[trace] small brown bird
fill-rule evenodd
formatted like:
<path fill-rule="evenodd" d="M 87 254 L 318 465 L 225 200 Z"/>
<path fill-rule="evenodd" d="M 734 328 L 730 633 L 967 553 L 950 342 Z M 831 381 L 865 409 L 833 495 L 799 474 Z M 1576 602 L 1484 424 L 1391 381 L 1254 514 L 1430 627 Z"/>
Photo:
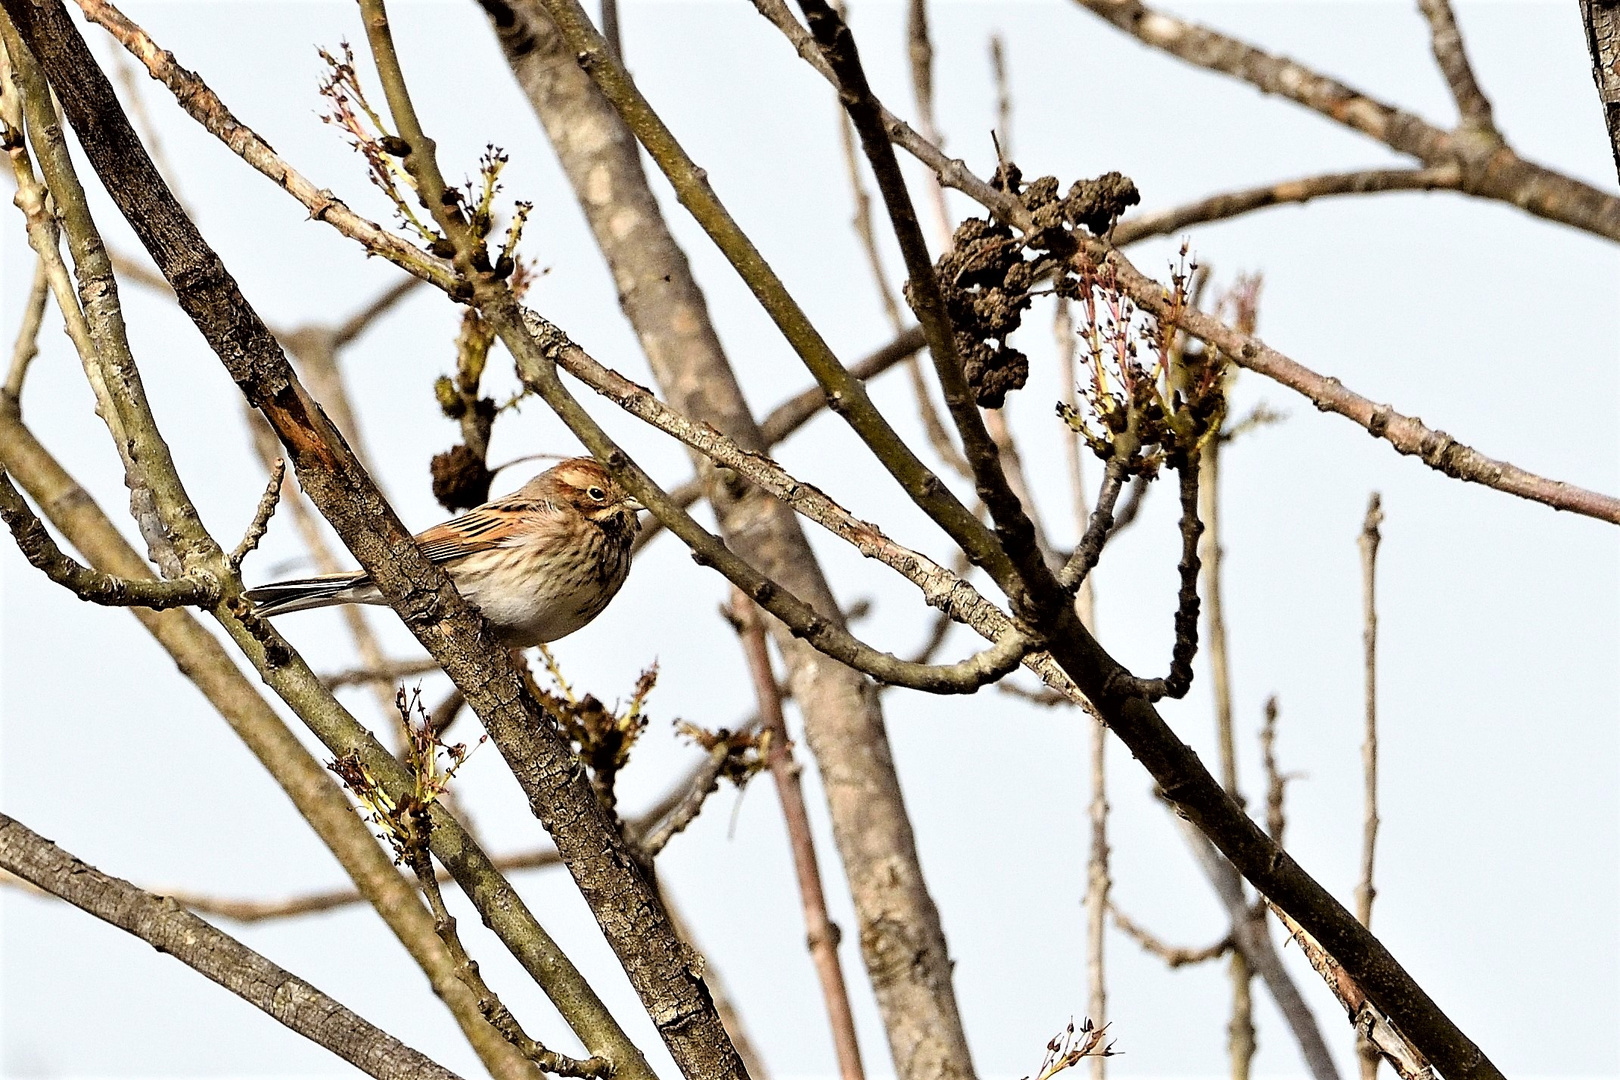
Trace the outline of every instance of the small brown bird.
<path fill-rule="evenodd" d="M 464 597 L 480 609 L 509 647 L 523 648 L 560 639 L 587 624 L 605 608 L 627 578 L 632 543 L 641 527 L 636 512 L 644 508 L 620 487 L 600 464 L 589 457 L 564 460 L 506 497 L 483 504 L 414 538 L 427 558 L 443 567 Z M 246 594 L 262 617 L 347 603 L 385 604 L 368 574 L 359 571 L 283 581 L 250 589 Z"/>

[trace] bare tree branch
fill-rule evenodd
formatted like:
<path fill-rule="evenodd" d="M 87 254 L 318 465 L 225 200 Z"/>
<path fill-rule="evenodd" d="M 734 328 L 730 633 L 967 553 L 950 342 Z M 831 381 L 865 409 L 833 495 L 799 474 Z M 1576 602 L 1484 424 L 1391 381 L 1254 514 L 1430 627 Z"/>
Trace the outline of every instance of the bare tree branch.
<path fill-rule="evenodd" d="M 1081 5 L 1139 40 L 1192 64 L 1231 75 L 1268 93 L 1275 93 L 1413 157 L 1431 168 L 1454 163 L 1462 169 L 1461 190 L 1472 195 L 1506 202 L 1537 216 L 1620 241 L 1620 198 L 1524 159 L 1498 139 L 1483 138 L 1461 126 L 1456 132 L 1445 132 L 1415 115 L 1385 103 L 1289 59 L 1269 54 L 1235 38 L 1151 8 L 1137 0 L 1076 0 Z"/>
<path fill-rule="evenodd" d="M 1438 65 L 1445 78 L 1460 114 L 1458 134 L 1469 133 L 1488 140 L 1502 141 L 1493 120 L 1491 105 L 1479 87 L 1460 34 L 1450 0 L 1418 0 L 1419 7 L 1430 26 L 1432 48 Z"/>
<path fill-rule="evenodd" d="M 1463 172 L 1456 164 L 1444 164 L 1429 168 L 1364 170 L 1319 175 L 1216 195 L 1167 210 L 1131 215 L 1116 224 L 1111 239 L 1122 248 L 1151 237 L 1176 234 L 1194 225 L 1226 220 L 1269 207 L 1305 203 L 1317 198 L 1408 191 L 1460 190 Z"/>
<path fill-rule="evenodd" d="M 344 540 L 474 704 L 529 795 L 533 809 L 549 824 L 564 811 L 575 826 L 557 833 L 559 847 L 620 951 L 633 982 L 654 1002 L 654 1015 L 682 1021 L 684 1032 L 673 1039 L 680 1059 L 687 1038 L 712 1047 L 703 1017 L 712 1013 L 680 942 L 658 919 L 656 893 L 638 871 L 585 779 L 573 767 L 573 755 L 526 690 L 484 623 L 439 570 L 424 558 L 341 439 L 305 394 L 277 344 L 155 173 L 83 41 L 58 3 L 41 8 L 9 3 L 6 9 L 35 47 L 89 158 L 142 241 L 171 281 L 187 310 L 243 389 L 279 431 L 307 491 L 333 520 Z M 633 1068 L 639 1056 L 621 1034 L 606 1054 L 619 1068 Z M 587 1040 L 613 1042 L 615 1026 L 609 1017 L 603 1025 L 587 1024 Z"/>
<path fill-rule="evenodd" d="M 38 340 L 47 301 L 50 296 L 49 270 L 45 259 L 36 257 L 34 275 L 23 313 L 4 385 L 4 392 L 12 398 L 20 397 L 29 365 L 38 353 Z"/>
<path fill-rule="evenodd" d="M 1273 903 L 1271 909 L 1300 947 L 1309 961 L 1344 1007 L 1357 1032 L 1364 1034 L 1404 1080 L 1435 1080 L 1435 1072 L 1425 1057 L 1377 1006 L 1368 999 L 1354 978 L 1296 921 Z"/>
<path fill-rule="evenodd" d="M 841 1080 L 863 1080 L 864 1075 L 852 1012 L 838 954 L 841 932 L 829 917 L 800 780 L 800 770 L 792 754 L 777 681 L 771 663 L 762 619 L 751 600 L 734 588 L 731 607 L 753 682 L 764 731 L 770 740 L 766 756 L 778 793 L 789 838 L 805 918 L 807 943 L 818 976 L 831 1029 Z"/>
<path fill-rule="evenodd" d="M 217 584 L 189 579 L 161 581 L 141 578 L 123 578 L 99 572 L 84 566 L 61 551 L 4 472 L 0 472 L 0 520 L 4 520 L 23 555 L 34 566 L 82 600 L 107 606 L 140 607 L 161 610 L 184 606 L 212 606 L 221 594 Z"/>
<path fill-rule="evenodd" d="M 1235 950 L 1244 955 L 1248 969 L 1261 978 L 1294 1036 L 1307 1069 L 1315 1080 L 1338 1080 L 1339 1075 L 1314 1016 L 1282 964 L 1264 919 L 1256 916 L 1242 888 L 1242 880 L 1231 865 L 1200 831 L 1179 817 L 1185 840 L 1227 912 L 1232 927 L 1230 937 Z"/>
<path fill-rule="evenodd" d="M 1370 495 L 1358 545 L 1360 550 L 1363 592 L 1364 707 L 1365 723 L 1362 756 L 1364 788 L 1364 818 L 1359 882 L 1355 893 L 1357 919 L 1369 927 L 1374 897 L 1374 859 L 1379 820 L 1377 809 L 1377 638 L 1376 565 L 1383 515 L 1379 493 L 1375 492 Z M 1375 1080 L 1380 1055 L 1364 1032 L 1357 1032 L 1362 1080 Z"/>
<path fill-rule="evenodd" d="M 1613 0 L 1579 0 L 1594 77 L 1608 132 L 1617 173 L 1620 174 L 1620 4 Z"/>
<path fill-rule="evenodd" d="M 1126 916 L 1116 905 L 1110 902 L 1107 906 L 1107 910 L 1120 930 L 1135 941 L 1147 952 L 1164 961 L 1172 969 L 1207 962 L 1218 958 L 1233 950 L 1232 939 L 1230 935 L 1208 946 L 1196 948 L 1169 945 Z"/>
<path fill-rule="evenodd" d="M 214 981 L 290 1028 L 378 1080 L 458 1080 L 457 1076 L 371 1024 L 325 994 L 165 898 L 144 892 L 125 881 L 90 867 L 10 817 L 0 813 L 0 866 L 43 890 L 138 937 Z"/>

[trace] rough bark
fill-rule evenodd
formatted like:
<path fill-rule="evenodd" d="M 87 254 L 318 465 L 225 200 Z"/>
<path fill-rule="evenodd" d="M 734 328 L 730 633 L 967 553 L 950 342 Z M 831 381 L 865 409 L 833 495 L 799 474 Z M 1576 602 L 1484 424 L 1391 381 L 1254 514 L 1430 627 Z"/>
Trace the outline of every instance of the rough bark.
<path fill-rule="evenodd" d="M 1581 0 L 1580 4 L 1594 76 L 1617 171 L 1620 176 L 1620 3 L 1615 0 Z"/>
<path fill-rule="evenodd" d="M 923 880 L 878 701 L 868 680 L 787 634 L 773 621 L 773 633 L 789 665 L 789 683 L 805 717 L 807 740 L 819 766 L 839 848 L 856 906 L 862 952 L 885 1022 L 897 1070 L 906 1079 L 971 1077 L 971 1062 L 951 983 L 951 967 L 939 915 Z M 749 450 L 768 449 L 710 323 L 704 298 L 665 223 L 643 173 L 635 140 L 561 42 L 538 4 L 486 1 L 504 51 L 559 155 L 614 276 L 623 306 L 645 350 L 665 400 L 687 416 L 710 423 Z M 755 489 L 732 489 L 699 459 L 723 536 L 736 552 L 832 619 L 843 622 L 835 601 L 792 511 Z"/>
<path fill-rule="evenodd" d="M 327 417 L 299 383 L 280 347 L 161 179 L 118 104 L 110 86 L 59 1 L 4 0 L 6 9 L 44 69 L 90 162 L 192 319 L 249 401 L 265 415 L 286 448 L 303 487 L 410 628 L 466 696 L 522 785 L 532 810 L 548 831 L 683 1074 L 716 1078 L 747 1076 L 701 980 L 699 961 L 674 933 L 653 886 L 596 797 L 574 753 L 530 693 L 488 626 L 436 566 L 427 561 Z"/>
<path fill-rule="evenodd" d="M 330 997 L 164 897 L 154 895 L 91 867 L 6 815 L 0 813 L 0 866 L 38 887 L 143 940 L 234 993 L 284 1025 L 380 1080 L 458 1080 L 455 1074 L 361 1018 Z"/>

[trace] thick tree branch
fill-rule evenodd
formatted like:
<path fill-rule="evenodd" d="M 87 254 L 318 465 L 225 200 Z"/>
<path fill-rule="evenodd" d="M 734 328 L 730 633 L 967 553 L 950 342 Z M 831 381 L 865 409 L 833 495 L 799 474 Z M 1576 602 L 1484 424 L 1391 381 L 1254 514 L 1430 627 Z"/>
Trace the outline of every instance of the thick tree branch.
<path fill-rule="evenodd" d="M 6 6 L 44 66 L 94 168 L 192 317 L 246 395 L 276 428 L 304 486 L 362 564 L 477 710 L 526 791 L 533 810 L 547 824 L 637 988 L 686 1065 L 727 1045 L 710 1005 L 685 950 L 660 916 L 655 890 L 639 871 L 553 724 L 545 717 L 483 621 L 437 568 L 426 560 L 337 433 L 303 390 L 273 338 L 157 175 L 84 43 L 57 2 L 40 8 L 12 0 Z M 621 1067 L 631 1067 L 623 1044 L 603 1053 Z"/>
<path fill-rule="evenodd" d="M 1615 0 L 1580 0 L 1580 6 L 1594 78 L 1608 133 L 1617 172 L 1620 176 L 1620 3 Z"/>
<path fill-rule="evenodd" d="M 0 813 L 0 866 L 43 890 L 143 940 L 234 993 L 284 1025 L 379 1080 L 458 1080 L 457 1076 L 367 1021 L 313 987 L 164 897 L 154 895 L 87 865 L 10 817 Z"/>

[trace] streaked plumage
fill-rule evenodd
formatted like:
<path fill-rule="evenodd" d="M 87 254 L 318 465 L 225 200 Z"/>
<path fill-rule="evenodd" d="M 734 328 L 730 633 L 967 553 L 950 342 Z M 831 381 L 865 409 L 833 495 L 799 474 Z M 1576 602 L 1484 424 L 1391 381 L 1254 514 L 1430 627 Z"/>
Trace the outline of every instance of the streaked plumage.
<path fill-rule="evenodd" d="M 604 609 L 628 576 L 631 545 L 640 527 L 636 514 L 641 507 L 592 458 L 566 459 L 509 495 L 482 505 L 416 536 L 416 541 L 427 558 L 443 566 L 462 594 L 483 612 L 508 646 L 520 648 L 557 640 L 586 625 Z M 364 571 L 283 581 L 251 589 L 246 594 L 263 617 L 346 603 L 383 604 L 380 594 Z"/>

